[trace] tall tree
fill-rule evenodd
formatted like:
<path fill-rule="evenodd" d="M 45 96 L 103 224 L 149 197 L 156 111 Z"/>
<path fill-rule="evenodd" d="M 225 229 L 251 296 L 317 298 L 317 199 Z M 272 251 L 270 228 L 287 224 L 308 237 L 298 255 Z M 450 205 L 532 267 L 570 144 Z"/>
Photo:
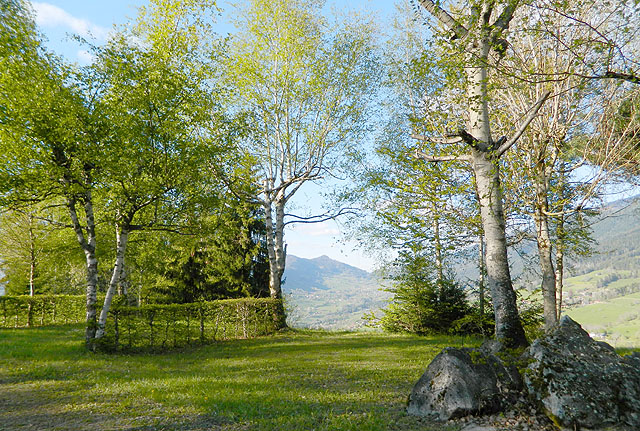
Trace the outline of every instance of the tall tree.
<path fill-rule="evenodd" d="M 269 286 L 272 297 L 280 297 L 286 250 L 284 239 L 284 228 L 289 223 L 326 220 L 328 214 L 303 218 L 286 214 L 287 204 L 303 184 L 336 174 L 344 157 L 355 151 L 357 142 L 367 127 L 367 105 L 375 92 L 376 73 L 371 26 L 366 19 L 357 25 L 345 20 L 331 24 L 321 16 L 322 0 L 249 0 L 238 10 L 237 33 L 231 38 L 231 53 L 227 67 L 229 81 L 240 109 L 248 112 L 253 132 L 244 145 L 247 158 L 260 179 L 260 201 L 265 213 L 270 270 Z"/>
<path fill-rule="evenodd" d="M 549 95 L 545 92 L 529 110 L 526 117 L 515 127 L 512 136 L 494 140 L 491 133 L 489 104 L 493 99 L 488 90 L 488 80 L 492 62 L 506 51 L 507 43 L 505 39 L 518 2 L 497 3 L 490 1 L 474 2 L 456 18 L 436 3 L 429 0 L 420 0 L 420 4 L 448 31 L 452 50 L 456 52 L 464 70 L 464 86 L 467 106 L 466 115 L 466 128 L 462 128 L 441 139 L 424 137 L 428 141 L 440 141 L 451 144 L 465 144 L 469 152 L 463 155 L 437 155 L 419 154 L 427 162 L 464 161 L 470 164 L 474 174 L 484 234 L 486 241 L 486 261 L 487 283 L 492 295 L 496 322 L 496 338 L 509 347 L 525 346 L 527 342 L 518 314 L 516 299 L 509 270 L 500 169 L 500 158 L 518 140 Z"/>
<path fill-rule="evenodd" d="M 620 36 L 615 34 L 627 20 L 621 12 L 625 6 L 592 2 L 570 2 L 562 7 L 549 5 L 542 2 L 518 9 L 512 23 L 519 31 L 510 40 L 510 49 L 515 53 L 501 60 L 499 78 L 492 84 L 503 93 L 501 113 L 495 117 L 500 124 L 500 114 L 505 118 L 504 127 L 508 129 L 510 118 L 525 117 L 527 108 L 546 91 L 551 91 L 552 96 L 525 132 L 517 145 L 517 151 L 511 162 L 522 167 L 520 179 L 528 182 L 531 192 L 523 193 L 525 205 L 531 208 L 541 270 L 545 325 L 548 330 L 556 324 L 561 308 L 562 272 L 565 247 L 564 242 L 570 229 L 584 232 L 584 227 L 570 222 L 580 220 L 584 212 L 595 205 L 610 183 L 618 178 L 619 168 L 629 156 L 630 148 L 603 128 L 604 118 L 619 91 L 620 83 L 603 77 L 613 78 L 617 75 L 602 71 L 602 64 L 607 63 L 606 70 L 610 71 L 626 49 Z M 618 51 L 618 55 L 608 54 L 608 59 L 599 54 L 603 44 Z M 572 172 L 588 166 L 592 174 L 579 176 Z M 597 22 L 599 27 L 612 29 L 606 37 L 590 23 Z M 633 41 L 636 36 L 623 35 L 622 39 Z M 560 266 L 560 272 L 554 267 L 554 248 L 556 266 Z M 557 226 L 554 245 L 554 222 Z M 585 246 L 589 238 L 583 237 Z"/>
<path fill-rule="evenodd" d="M 170 4 L 160 1 L 152 1 L 150 7 L 143 10 L 136 26 L 128 33 L 123 31 L 95 53 L 97 58 L 91 77 L 101 83 L 99 98 L 102 114 L 110 120 L 109 150 L 102 165 L 106 217 L 115 225 L 116 235 L 115 261 L 104 303 L 98 322 L 97 338 L 102 337 L 112 298 L 124 277 L 127 244 L 131 232 L 143 230 L 184 230 L 188 228 L 190 215 L 195 211 L 205 212 L 208 205 L 216 199 L 216 178 L 205 174 L 204 163 L 215 154 L 224 152 L 225 148 L 206 130 L 216 126 L 216 120 L 220 115 L 211 78 L 214 63 L 204 55 L 210 52 L 211 40 L 206 37 L 205 15 L 213 11 L 205 4 L 189 1 Z"/>
<path fill-rule="evenodd" d="M 87 280 L 87 341 L 90 345 L 95 335 L 96 310 L 97 268 L 93 188 L 95 184 L 95 160 L 101 152 L 100 146 L 104 131 L 103 122 L 96 117 L 92 100 L 74 82 L 72 73 L 60 60 L 46 53 L 43 49 L 27 4 L 18 0 L 3 0 L 1 4 L 3 15 L 0 40 L 0 105 L 2 109 L 0 120 L 0 143 L 3 168 L 0 175 L 2 207 L 17 207 L 50 199 L 62 199 L 70 217 L 72 227 L 86 258 Z"/>

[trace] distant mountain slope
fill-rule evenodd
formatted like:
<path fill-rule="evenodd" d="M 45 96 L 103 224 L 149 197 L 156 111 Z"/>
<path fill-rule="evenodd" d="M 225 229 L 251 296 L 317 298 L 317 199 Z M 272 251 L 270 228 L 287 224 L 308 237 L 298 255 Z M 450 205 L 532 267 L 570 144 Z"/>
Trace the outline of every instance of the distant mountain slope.
<path fill-rule="evenodd" d="M 596 253 L 590 257 L 573 263 L 575 275 L 584 274 L 602 268 L 626 270 L 640 269 L 640 200 L 636 198 L 622 200 L 611 203 L 603 212 L 600 220 L 595 222 L 592 226 L 594 238 L 597 242 Z"/>
<path fill-rule="evenodd" d="M 364 326 L 363 313 L 375 311 L 385 306 L 389 294 L 380 290 L 381 284 L 375 275 L 344 263 L 333 260 L 325 255 L 314 259 L 305 259 L 290 255 L 287 259 L 283 288 L 287 303 L 290 326 L 331 329 L 355 329 Z"/>
<path fill-rule="evenodd" d="M 312 259 L 305 259 L 290 255 L 287 258 L 283 289 L 295 289 L 307 291 L 311 291 L 317 289 L 329 289 L 327 282 L 329 278 L 336 277 L 346 277 L 355 282 L 367 284 L 371 282 L 373 278 L 372 274 L 360 269 L 332 259 L 324 255 L 320 257 Z"/>
<path fill-rule="evenodd" d="M 593 237 L 596 241 L 595 252 L 592 256 L 571 262 L 571 269 L 565 281 L 564 303 L 567 314 L 580 323 L 597 338 L 618 346 L 640 346 L 640 201 L 636 198 L 612 202 L 603 212 L 600 220 L 592 225 Z"/>

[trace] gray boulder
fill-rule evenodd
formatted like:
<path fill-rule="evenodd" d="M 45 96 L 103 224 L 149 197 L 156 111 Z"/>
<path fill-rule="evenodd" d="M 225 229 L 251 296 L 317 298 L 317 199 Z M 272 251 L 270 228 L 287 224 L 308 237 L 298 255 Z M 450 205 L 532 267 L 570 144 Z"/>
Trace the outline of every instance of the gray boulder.
<path fill-rule="evenodd" d="M 555 330 L 534 342 L 525 353 L 530 362 L 524 373 L 524 382 L 529 395 L 542 404 L 550 418 L 561 426 L 575 428 L 599 428 L 611 426 L 640 429 L 640 360 L 632 356 L 623 359 L 609 346 L 591 339 L 587 333 L 575 322 L 565 315 Z"/>
<path fill-rule="evenodd" d="M 505 366 L 501 360 L 487 349 L 445 348 L 429 365 L 426 371 L 415 385 L 410 396 L 407 410 L 409 414 L 429 417 L 434 419 L 445 420 L 471 415 L 497 412 L 503 408 L 508 398 L 522 390 L 522 382 L 516 366 Z"/>

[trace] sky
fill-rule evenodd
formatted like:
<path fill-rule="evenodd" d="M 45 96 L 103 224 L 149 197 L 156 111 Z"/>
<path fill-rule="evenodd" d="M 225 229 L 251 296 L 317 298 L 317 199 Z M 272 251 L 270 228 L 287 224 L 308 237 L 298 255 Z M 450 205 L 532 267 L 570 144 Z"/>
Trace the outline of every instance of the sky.
<path fill-rule="evenodd" d="M 104 43 L 115 26 L 123 25 L 137 16 L 137 8 L 149 2 L 145 0 L 51 0 L 46 2 L 32 2 L 38 27 L 47 39 L 47 47 L 52 51 L 72 62 L 87 64 L 91 62 L 91 56 L 87 49 L 71 37 L 74 33 L 99 45 Z M 285 233 L 288 254 L 304 258 L 313 258 L 325 255 L 333 259 L 370 271 L 376 268 L 377 260 L 356 248 L 354 241 L 345 240 L 342 226 L 333 220 L 322 223 L 293 225 Z M 394 0 L 355 0 L 347 1 L 334 0 L 328 2 L 328 7 L 343 8 L 347 5 L 352 9 L 360 9 L 377 13 L 382 21 L 387 20 L 394 9 Z M 296 195 L 295 205 L 304 213 L 306 208 L 313 211 L 324 212 L 318 188 L 311 185 L 304 185 Z M 216 30 L 221 35 L 233 30 L 231 26 L 219 23 Z M 230 9 L 222 3 L 218 3 L 225 9 Z"/>

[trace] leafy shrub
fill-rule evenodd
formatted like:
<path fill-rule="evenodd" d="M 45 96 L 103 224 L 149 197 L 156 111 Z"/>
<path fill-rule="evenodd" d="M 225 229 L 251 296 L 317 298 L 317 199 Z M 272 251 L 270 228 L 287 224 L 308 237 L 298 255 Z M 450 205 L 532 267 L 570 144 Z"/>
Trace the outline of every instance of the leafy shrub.
<path fill-rule="evenodd" d="M 0 296 L 0 327 L 30 327 L 84 322 L 86 319 L 86 298 L 82 295 L 37 295 L 33 296 L 23 295 L 17 296 Z"/>
<path fill-rule="evenodd" d="M 479 312 L 472 312 L 452 323 L 449 332 L 455 335 L 470 335 L 472 334 L 487 337 L 493 336 L 495 332 L 495 321 L 492 313 L 485 313 L 481 316 Z"/>
<path fill-rule="evenodd" d="M 101 347 L 105 350 L 113 351 L 122 350 L 162 350 L 235 338 L 247 338 L 270 334 L 284 327 L 284 312 L 282 301 L 268 298 L 264 299 L 246 298 L 240 299 L 223 300 L 185 304 L 174 304 L 164 305 L 156 304 L 133 307 L 116 304 L 110 309 L 110 317 L 107 321 L 106 333 L 101 342 Z"/>

